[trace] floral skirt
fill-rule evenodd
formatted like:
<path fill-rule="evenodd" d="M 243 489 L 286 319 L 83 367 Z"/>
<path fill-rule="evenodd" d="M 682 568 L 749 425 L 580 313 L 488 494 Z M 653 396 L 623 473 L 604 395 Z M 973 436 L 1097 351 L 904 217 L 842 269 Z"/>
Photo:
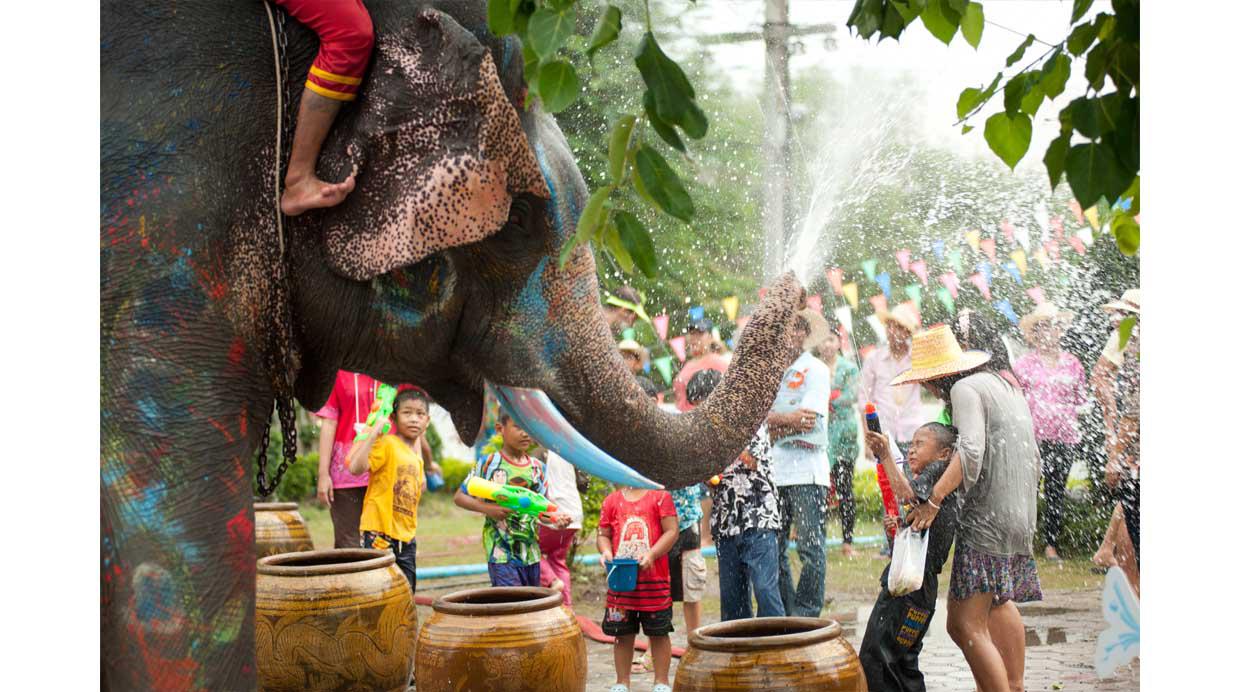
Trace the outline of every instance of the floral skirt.
<path fill-rule="evenodd" d="M 964 600 L 981 593 L 992 593 L 996 607 L 1010 600 L 1019 603 L 1042 600 L 1042 593 L 1035 560 L 1029 555 L 996 556 L 977 551 L 957 541 L 952 566 L 950 596 L 952 600 Z"/>

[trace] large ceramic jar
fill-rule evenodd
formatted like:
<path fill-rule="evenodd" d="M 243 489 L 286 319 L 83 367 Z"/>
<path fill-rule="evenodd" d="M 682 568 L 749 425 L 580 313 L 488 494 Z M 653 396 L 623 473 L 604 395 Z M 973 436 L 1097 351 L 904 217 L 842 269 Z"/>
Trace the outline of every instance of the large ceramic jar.
<path fill-rule="evenodd" d="M 417 620 L 412 591 L 389 550 L 342 549 L 279 554 L 258 560 L 255 635 L 260 689 L 275 691 L 334 690 L 407 690 L 413 670 Z"/>
<path fill-rule="evenodd" d="M 857 655 L 851 645 L 843 638 L 841 626 L 835 621 L 816 618 L 793 617 L 735 620 L 702 627 L 688 635 L 689 648 L 681 659 L 674 681 L 674 692 L 776 690 L 825 692 L 830 691 L 867 692 L 867 684 Z"/>
<path fill-rule="evenodd" d="M 586 649 L 583 634 L 572 612 L 562 605 L 562 594 L 549 589 L 532 587 L 498 587 L 460 591 L 439 598 L 433 604 L 433 611 L 417 637 L 417 691 L 466 690 L 473 692 L 583 692 L 586 687 Z"/>
<path fill-rule="evenodd" d="M 255 503 L 255 539 L 256 551 L 259 558 L 282 553 L 305 551 L 312 551 L 314 547 L 305 520 L 299 512 L 297 503 Z"/>

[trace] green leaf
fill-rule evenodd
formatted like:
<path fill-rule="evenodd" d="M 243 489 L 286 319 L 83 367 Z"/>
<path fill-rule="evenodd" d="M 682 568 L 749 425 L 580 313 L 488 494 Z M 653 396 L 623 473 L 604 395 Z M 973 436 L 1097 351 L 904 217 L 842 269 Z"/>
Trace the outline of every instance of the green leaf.
<path fill-rule="evenodd" d="M 561 59 L 544 64 L 539 68 L 537 80 L 538 88 L 538 95 L 542 100 L 544 108 L 551 113 L 557 113 L 570 105 L 575 101 L 580 90 L 580 82 L 575 70 L 571 64 Z"/>
<path fill-rule="evenodd" d="M 998 72 L 990 85 L 984 89 L 968 88 L 961 92 L 957 104 L 958 119 L 962 120 L 969 114 L 991 97 L 995 92 L 1004 73 Z"/>
<path fill-rule="evenodd" d="M 847 26 L 857 31 L 862 38 L 868 39 L 882 27 L 884 17 L 883 0 L 857 0 L 847 22 Z"/>
<path fill-rule="evenodd" d="M 1031 79 L 1030 73 L 1020 73 L 1012 77 L 1004 86 L 1004 108 L 1006 115 L 1013 116 L 1019 113 L 1022 100 L 1028 92 Z"/>
<path fill-rule="evenodd" d="M 679 123 L 685 134 L 692 139 L 702 139 L 706 135 L 708 128 L 708 122 L 705 114 L 698 106 L 696 102 L 690 101 L 684 115 Z"/>
<path fill-rule="evenodd" d="M 1110 63 L 1110 45 L 1100 43 L 1090 50 L 1086 60 L 1085 74 L 1089 87 L 1096 91 L 1101 90 L 1104 85 L 1106 73 Z"/>
<path fill-rule="evenodd" d="M 617 210 L 615 214 L 615 223 L 622 244 L 637 266 L 648 278 L 654 278 L 657 274 L 657 258 L 652 240 L 648 231 L 635 215 L 623 210 Z"/>
<path fill-rule="evenodd" d="M 991 150 L 1012 169 L 1018 163 L 1028 150 L 1032 133 L 1032 122 L 1028 115 L 1018 112 L 1013 118 L 1002 112 L 991 116 L 985 123 L 984 136 Z"/>
<path fill-rule="evenodd" d="M 960 17 L 957 12 L 945 4 L 945 0 L 928 0 L 925 10 L 921 14 L 921 18 L 928 31 L 945 44 L 950 44 L 958 28 Z"/>
<path fill-rule="evenodd" d="M 1050 180 L 1051 190 L 1055 189 L 1061 180 L 1066 164 L 1066 159 L 1070 143 L 1071 133 L 1055 138 L 1049 145 L 1043 158 Z"/>
<path fill-rule="evenodd" d="M 963 14 L 960 26 L 961 32 L 967 42 L 976 49 L 979 46 L 983 31 L 984 25 L 984 17 L 982 5 L 976 2 L 968 2 Z"/>
<path fill-rule="evenodd" d="M 661 119 L 656 110 L 654 96 L 650 90 L 646 90 L 643 96 L 643 106 L 652 127 L 665 142 L 682 153 L 686 152 L 685 145 L 673 127 Z"/>
<path fill-rule="evenodd" d="M 635 160 L 637 176 L 660 210 L 685 222 L 690 222 L 694 212 L 694 206 L 678 175 L 658 152 L 647 145 L 642 145 L 637 152 Z"/>
<path fill-rule="evenodd" d="M 1134 256 L 1140 247 L 1140 226 L 1128 214 L 1120 212 L 1114 215 L 1111 221 L 1111 228 L 1118 247 L 1122 253 L 1128 256 Z"/>
<path fill-rule="evenodd" d="M 1063 92 L 1067 81 L 1070 75 L 1070 58 L 1057 51 L 1047 62 L 1042 69 L 1042 75 L 1039 83 L 1044 94 L 1050 99 L 1054 99 Z"/>
<path fill-rule="evenodd" d="M 616 260 L 624 272 L 628 273 L 632 273 L 634 266 L 634 262 L 628 250 L 625 248 L 613 219 L 613 222 L 607 224 L 603 234 L 603 241 L 605 246 Z"/>
<path fill-rule="evenodd" d="M 1125 349 L 1129 341 L 1137 320 L 1136 316 L 1129 316 L 1122 319 L 1118 327 L 1119 335 L 1119 342 L 1118 347 L 1121 352 Z"/>
<path fill-rule="evenodd" d="M 1078 57 L 1084 54 L 1087 49 L 1093 44 L 1097 36 L 1098 27 L 1097 22 L 1080 25 L 1074 28 L 1067 39 L 1067 47 L 1069 52 L 1074 56 Z"/>
<path fill-rule="evenodd" d="M 560 251 L 558 259 L 558 265 L 560 269 L 563 269 L 572 253 L 578 242 L 577 236 L 575 235 L 567 239 Z"/>
<path fill-rule="evenodd" d="M 1075 197 L 1083 208 L 1092 207 L 1103 195 L 1110 199 L 1117 199 L 1131 183 L 1131 174 L 1124 170 L 1109 147 L 1095 143 L 1073 145 L 1067 154 L 1066 165 L 1067 178 Z"/>
<path fill-rule="evenodd" d="M 557 12 L 547 8 L 541 8 L 535 11 L 529 21 L 527 33 L 530 44 L 537 54 L 544 60 L 554 55 L 574 31 L 576 18 L 575 8 L 570 7 L 564 11 Z"/>
<path fill-rule="evenodd" d="M 1091 139 L 1101 136 L 1103 129 L 1100 100 L 1082 96 L 1069 103 L 1068 107 L 1070 111 L 1074 128 L 1084 136 Z"/>
<path fill-rule="evenodd" d="M 659 118 L 670 124 L 680 124 L 690 103 L 695 97 L 695 92 L 680 66 L 663 52 L 652 34 L 648 32 L 642 38 L 635 61 L 646 85 L 653 96 Z"/>
<path fill-rule="evenodd" d="M 974 129 L 975 129 L 974 126 L 965 124 L 962 128 L 962 135 L 967 134 Z"/>
<path fill-rule="evenodd" d="M 926 0 L 889 0 L 888 6 L 894 7 L 908 25 L 925 10 Z M 882 0 L 879 0 L 880 5 Z"/>
<path fill-rule="evenodd" d="M 1020 103 L 1020 110 L 1034 118 L 1045 96 L 1042 87 L 1037 83 L 1032 83 Z"/>
<path fill-rule="evenodd" d="M 1072 14 L 1070 21 L 1072 23 L 1076 23 L 1089 9 L 1093 2 L 1093 0 L 1074 0 Z"/>
<path fill-rule="evenodd" d="M 580 241 L 589 242 L 601 229 L 604 213 L 604 206 L 613 190 L 615 189 L 613 185 L 608 185 L 600 188 L 591 195 L 577 221 L 576 236 Z"/>
<path fill-rule="evenodd" d="M 488 0 L 487 7 L 487 20 L 489 29 L 494 35 L 499 36 L 513 33 L 515 29 L 514 19 L 516 9 L 521 0 Z"/>
<path fill-rule="evenodd" d="M 907 27 L 908 21 L 904 17 L 898 6 L 893 3 L 888 3 L 883 11 L 880 38 L 893 38 L 898 40 L 903 31 Z"/>
<path fill-rule="evenodd" d="M 1140 178 L 1138 174 L 1134 178 L 1132 183 L 1127 190 L 1123 193 L 1122 198 L 1129 198 L 1132 200 L 1127 213 L 1133 216 L 1140 215 Z"/>
<path fill-rule="evenodd" d="M 637 117 L 630 114 L 621 117 L 613 128 L 609 140 L 608 156 L 609 160 L 609 172 L 612 183 L 618 185 L 624 177 L 625 166 L 631 134 Z"/>
<path fill-rule="evenodd" d="M 1027 37 L 1007 59 L 1006 62 L 1006 66 L 1010 67 L 1023 58 L 1023 56 L 1028 47 L 1031 46 L 1035 39 L 1034 34 L 1029 34 Z"/>
<path fill-rule="evenodd" d="M 617 39 L 622 28 L 622 18 L 621 11 L 613 5 L 608 6 L 598 21 L 586 51 L 588 58 L 592 59 L 595 53 L 599 50 L 613 42 Z"/>

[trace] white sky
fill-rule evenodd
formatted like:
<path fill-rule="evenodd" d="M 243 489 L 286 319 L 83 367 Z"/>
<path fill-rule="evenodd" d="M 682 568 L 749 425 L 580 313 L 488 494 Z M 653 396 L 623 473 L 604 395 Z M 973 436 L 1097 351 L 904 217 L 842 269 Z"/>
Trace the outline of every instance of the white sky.
<path fill-rule="evenodd" d="M 949 47 L 932 36 L 918 20 L 906 30 L 899 42 L 889 39 L 877 44 L 877 34 L 869 42 L 851 34 L 845 24 L 854 4 L 853 0 L 790 0 L 789 14 L 792 25 L 835 24 L 836 49 L 828 51 L 822 37 L 801 37 L 804 51 L 791 57 L 790 66 L 794 79 L 798 71 L 810 66 L 827 67 L 843 82 L 853 67 L 862 66 L 894 76 L 911 73 L 921 81 L 928 97 L 924 107 L 928 137 L 967 154 L 989 152 L 981 135 L 985 117 L 1003 107 L 1001 91 L 982 114 L 970 122 L 977 128 L 964 137 L 954 126 L 956 100 L 962 88 L 987 85 L 1028 32 L 1052 44 L 1068 35 L 1071 0 L 984 0 L 983 5 L 987 21 L 979 48 L 975 51 L 958 32 Z M 764 15 L 764 0 L 698 0 L 685 25 L 706 34 L 760 30 Z M 761 93 L 765 50 L 761 41 L 707 47 L 716 62 L 737 75 L 737 87 Z M 1035 120 L 1034 137 L 1029 153 L 1020 164 L 1041 166 L 1041 153 L 1058 131 L 1057 113 L 1070 99 L 1069 95 L 1083 93 L 1083 61 L 1074 61 L 1074 74 L 1066 90 L 1052 105 L 1044 103 Z M 1035 42 L 1009 75 L 1048 49 Z M 1004 30 L 994 24 L 1002 25 L 1019 33 Z M 1107 7 L 1110 3 L 1099 2 L 1098 7 Z M 669 0 L 676 4 L 689 0 Z"/>

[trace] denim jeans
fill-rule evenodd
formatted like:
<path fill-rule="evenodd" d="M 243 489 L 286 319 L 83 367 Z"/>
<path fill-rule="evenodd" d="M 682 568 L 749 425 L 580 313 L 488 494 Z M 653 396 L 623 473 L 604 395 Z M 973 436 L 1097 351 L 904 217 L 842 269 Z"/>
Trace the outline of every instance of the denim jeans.
<path fill-rule="evenodd" d="M 825 533 L 827 487 L 811 484 L 779 487 L 783 524 L 778 543 L 780 592 L 787 616 L 819 617 L 823 606 L 826 574 Z M 790 531 L 796 526 L 797 553 L 803 563 L 799 581 L 794 587 L 791 567 L 787 552 Z"/>
<path fill-rule="evenodd" d="M 751 601 L 751 582 L 758 605 L 758 617 L 782 617 L 785 612 L 780 596 L 776 554 L 778 542 L 777 532 L 769 529 L 762 530 L 750 529 L 737 536 L 719 537 L 716 541 L 720 585 L 722 621 L 749 618 L 753 616 Z"/>

